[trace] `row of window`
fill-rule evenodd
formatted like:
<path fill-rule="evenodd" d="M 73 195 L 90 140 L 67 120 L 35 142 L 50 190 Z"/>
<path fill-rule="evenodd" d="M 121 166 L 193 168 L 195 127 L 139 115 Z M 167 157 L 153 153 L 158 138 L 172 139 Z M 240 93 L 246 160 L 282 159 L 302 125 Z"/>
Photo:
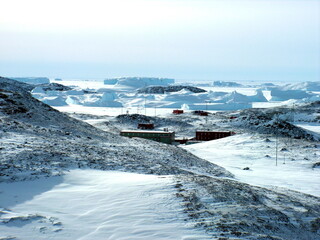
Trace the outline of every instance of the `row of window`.
<path fill-rule="evenodd" d="M 122 133 L 122 135 L 134 137 L 136 136 L 137 137 L 170 137 L 173 135 L 171 134 L 167 134 L 151 133 Z"/>

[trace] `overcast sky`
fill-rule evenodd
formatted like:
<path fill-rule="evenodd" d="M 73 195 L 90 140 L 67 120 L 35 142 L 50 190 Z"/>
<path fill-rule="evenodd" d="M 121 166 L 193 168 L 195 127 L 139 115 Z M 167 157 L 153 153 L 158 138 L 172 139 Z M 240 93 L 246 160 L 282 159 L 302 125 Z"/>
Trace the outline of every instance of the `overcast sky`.
<path fill-rule="evenodd" d="M 247 80 L 320 81 L 320 1 L 314 0 L 138 0 L 0 0 L 0 76 L 40 76 L 70 78 L 101 78 L 123 76 L 139 76 L 172 77 L 178 79 L 201 80 Z"/>

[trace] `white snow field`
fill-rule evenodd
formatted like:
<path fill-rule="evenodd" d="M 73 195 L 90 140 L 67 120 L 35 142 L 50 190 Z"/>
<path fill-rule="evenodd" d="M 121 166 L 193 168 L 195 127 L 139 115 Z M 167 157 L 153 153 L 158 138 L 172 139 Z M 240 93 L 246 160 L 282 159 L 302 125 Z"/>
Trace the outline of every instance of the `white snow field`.
<path fill-rule="evenodd" d="M 276 138 L 267 138 L 271 141 L 266 142 L 263 138 L 249 134 L 238 134 L 229 137 L 187 146 L 184 146 L 184 148 L 199 157 L 223 167 L 235 175 L 238 180 L 252 185 L 265 187 L 267 188 L 280 187 L 289 189 L 320 197 L 320 168 L 312 168 L 312 162 L 305 160 L 306 156 L 299 153 L 301 150 L 298 145 L 291 151 L 280 151 L 287 146 L 279 141 L 278 146 L 277 166 L 276 163 Z M 316 154 L 320 159 L 320 148 L 310 152 L 310 155 Z M 246 167 L 250 169 L 245 170 Z"/>
<path fill-rule="evenodd" d="M 320 133 L 320 124 L 312 123 L 299 123 L 294 125 L 296 125 L 296 126 L 312 131 L 318 133 Z"/>
<path fill-rule="evenodd" d="M 72 170 L 62 177 L 54 177 L 14 183 L 0 183 L 0 190 L 1 194 L 0 203 L 1 208 L 0 223 L 5 223 L 0 225 L 0 239 L 10 239 L 10 236 L 14 236 L 18 239 L 89 239 L 112 239 L 116 240 L 133 239 L 146 239 L 161 240 L 170 239 L 174 240 L 209 239 L 205 232 L 197 230 L 189 223 L 185 221 L 186 217 L 175 195 L 174 182 L 171 176 L 158 176 L 111 171 L 91 170 Z"/>

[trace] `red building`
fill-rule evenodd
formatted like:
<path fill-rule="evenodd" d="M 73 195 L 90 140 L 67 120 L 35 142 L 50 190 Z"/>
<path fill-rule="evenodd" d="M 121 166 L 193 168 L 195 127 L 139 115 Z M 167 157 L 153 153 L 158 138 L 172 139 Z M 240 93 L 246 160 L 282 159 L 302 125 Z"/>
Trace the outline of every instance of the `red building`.
<path fill-rule="evenodd" d="M 225 132 L 207 131 L 196 131 L 196 136 L 195 140 L 200 141 L 208 141 L 222 138 L 230 136 L 236 134 L 232 132 Z"/>
<path fill-rule="evenodd" d="M 194 114 L 197 115 L 204 116 L 208 116 L 208 112 L 199 110 L 194 111 Z"/>
<path fill-rule="evenodd" d="M 182 110 L 173 110 L 173 114 L 183 114 L 185 112 Z"/>
<path fill-rule="evenodd" d="M 146 130 L 150 129 L 154 129 L 154 124 L 149 124 L 139 123 L 138 125 L 138 129 L 142 129 Z"/>

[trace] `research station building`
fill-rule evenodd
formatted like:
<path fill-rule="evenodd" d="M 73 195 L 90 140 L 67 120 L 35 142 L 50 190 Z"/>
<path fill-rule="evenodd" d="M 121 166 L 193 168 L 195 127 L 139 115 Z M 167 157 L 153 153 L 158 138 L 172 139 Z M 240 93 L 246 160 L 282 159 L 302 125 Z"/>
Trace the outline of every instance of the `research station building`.
<path fill-rule="evenodd" d="M 152 140 L 159 142 L 170 144 L 172 144 L 175 140 L 175 132 L 173 131 L 155 131 L 129 130 L 122 130 L 120 133 L 121 136 L 124 136 L 132 138 L 133 137 L 137 137 Z"/>

